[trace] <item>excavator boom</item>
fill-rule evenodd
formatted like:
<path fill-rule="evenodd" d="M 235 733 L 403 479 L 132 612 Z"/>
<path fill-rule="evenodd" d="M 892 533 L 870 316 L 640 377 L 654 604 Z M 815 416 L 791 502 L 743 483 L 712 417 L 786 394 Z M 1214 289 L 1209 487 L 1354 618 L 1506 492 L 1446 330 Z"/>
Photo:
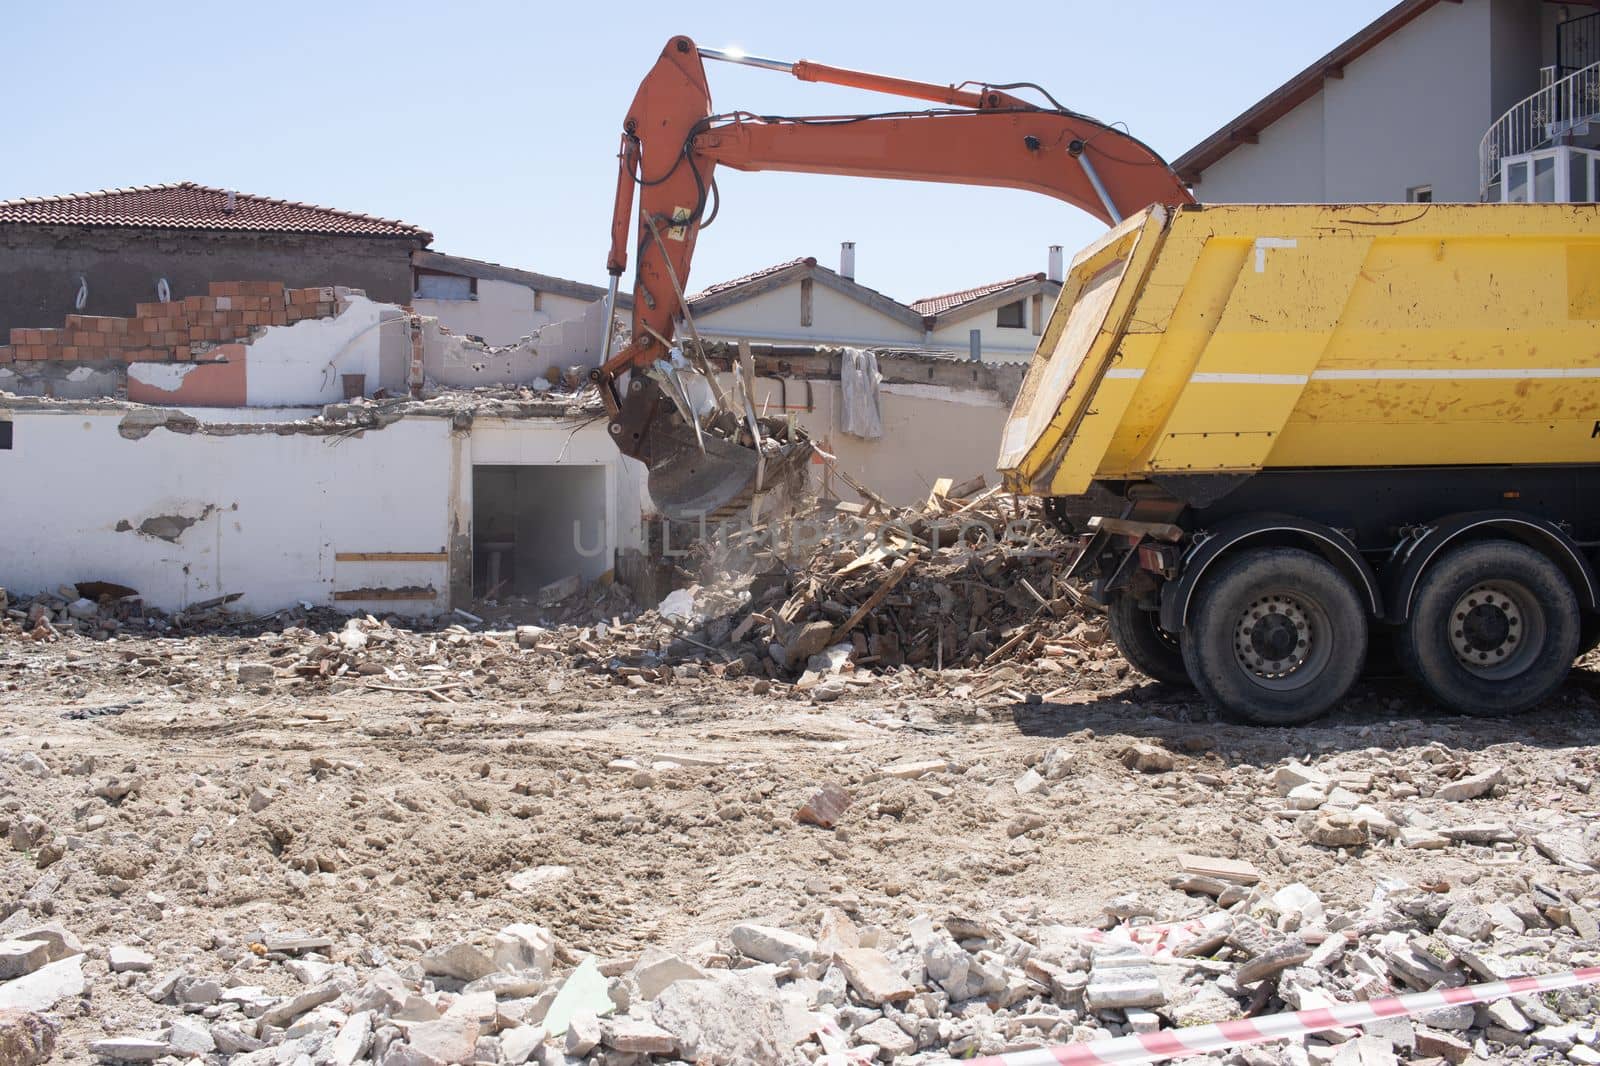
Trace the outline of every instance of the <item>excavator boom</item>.
<path fill-rule="evenodd" d="M 672 38 L 639 88 L 624 123 L 608 268 L 615 288 L 633 241 L 635 269 L 631 340 L 596 372 L 619 449 L 647 464 L 654 503 L 672 519 L 720 514 L 794 470 L 807 451 L 799 442 L 773 441 L 750 411 L 725 410 L 720 428 L 694 413 L 669 359 L 681 318 L 692 328 L 685 297 L 696 240 L 715 205 L 715 167 L 927 181 L 1031 190 L 1073 204 L 1111 225 L 1152 204 L 1180 205 L 1194 200 L 1160 155 L 1126 133 L 1065 108 L 1039 106 L 1008 91 L 1023 86 L 935 85 L 801 61 L 789 63 L 697 47 L 688 37 Z M 707 57 L 790 73 L 801 80 L 832 83 L 945 105 L 936 109 L 839 116 L 782 117 L 713 112 L 703 61 Z M 746 446 L 707 443 L 708 435 L 741 436 Z"/>

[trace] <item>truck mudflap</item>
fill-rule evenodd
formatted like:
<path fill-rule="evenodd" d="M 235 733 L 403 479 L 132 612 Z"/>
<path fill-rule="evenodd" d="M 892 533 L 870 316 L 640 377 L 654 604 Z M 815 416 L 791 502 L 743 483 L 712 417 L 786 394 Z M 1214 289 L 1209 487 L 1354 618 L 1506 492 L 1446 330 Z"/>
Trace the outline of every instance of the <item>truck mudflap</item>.
<path fill-rule="evenodd" d="M 1079 493 L 1089 486 L 1096 466 L 1140 380 L 1137 375 L 1119 375 L 1114 367 L 1117 343 L 1171 214 L 1159 205 L 1130 217 L 1076 257 L 1005 425 L 998 467 L 1012 491 L 1037 495 Z M 1072 458 L 1072 470 L 1062 469 L 1072 443 L 1072 455 L 1094 459 Z"/>
<path fill-rule="evenodd" d="M 1129 588 L 1139 574 L 1146 572 L 1175 577 L 1181 557 L 1180 543 L 1185 532 L 1175 524 L 1095 516 L 1088 522 L 1088 532 L 1080 536 L 1076 548 L 1077 554 L 1066 569 L 1065 580 L 1082 580 L 1094 574 L 1090 597 L 1102 607 L 1110 602 L 1110 597 Z"/>

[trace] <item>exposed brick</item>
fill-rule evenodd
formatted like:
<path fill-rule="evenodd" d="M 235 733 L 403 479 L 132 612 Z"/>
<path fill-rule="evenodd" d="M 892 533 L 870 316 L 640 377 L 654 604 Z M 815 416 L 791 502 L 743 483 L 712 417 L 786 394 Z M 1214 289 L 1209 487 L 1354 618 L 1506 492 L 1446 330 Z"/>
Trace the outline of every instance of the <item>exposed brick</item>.
<path fill-rule="evenodd" d="M 0 364 L 6 364 L 14 362 L 15 358 L 13 350 L 10 346 L 0 346 Z"/>

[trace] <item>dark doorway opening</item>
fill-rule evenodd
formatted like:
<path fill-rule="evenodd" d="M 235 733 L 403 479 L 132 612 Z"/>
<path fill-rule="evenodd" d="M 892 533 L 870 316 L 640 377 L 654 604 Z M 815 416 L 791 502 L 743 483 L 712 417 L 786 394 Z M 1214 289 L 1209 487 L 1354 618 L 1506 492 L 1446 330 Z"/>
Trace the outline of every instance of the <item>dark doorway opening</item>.
<path fill-rule="evenodd" d="M 484 597 L 533 594 L 547 584 L 575 575 L 588 581 L 610 570 L 612 562 L 605 550 L 606 476 L 605 467 L 572 465 L 482 465 L 473 467 L 473 549 L 474 595 Z"/>

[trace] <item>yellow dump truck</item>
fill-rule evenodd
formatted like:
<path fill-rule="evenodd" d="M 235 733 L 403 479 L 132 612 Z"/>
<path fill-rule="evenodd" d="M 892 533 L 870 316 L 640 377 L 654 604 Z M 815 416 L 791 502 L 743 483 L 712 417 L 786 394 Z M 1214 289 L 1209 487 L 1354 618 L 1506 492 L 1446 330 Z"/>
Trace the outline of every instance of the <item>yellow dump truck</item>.
<path fill-rule="evenodd" d="M 1540 703 L 1562 683 L 1576 655 L 1600 638 L 1595 563 L 1600 541 L 1600 209 L 1588 205 L 1376 205 L 1150 207 L 1077 256 L 1007 423 L 998 464 L 1011 490 L 1041 496 L 1056 523 L 1082 536 L 1074 573 L 1092 579 L 1126 658 L 1157 680 L 1192 684 L 1222 710 L 1258 723 L 1289 724 L 1325 713 L 1360 675 L 1370 642 L 1392 641 L 1400 661 L 1441 703 L 1470 715 L 1515 712 Z"/>

